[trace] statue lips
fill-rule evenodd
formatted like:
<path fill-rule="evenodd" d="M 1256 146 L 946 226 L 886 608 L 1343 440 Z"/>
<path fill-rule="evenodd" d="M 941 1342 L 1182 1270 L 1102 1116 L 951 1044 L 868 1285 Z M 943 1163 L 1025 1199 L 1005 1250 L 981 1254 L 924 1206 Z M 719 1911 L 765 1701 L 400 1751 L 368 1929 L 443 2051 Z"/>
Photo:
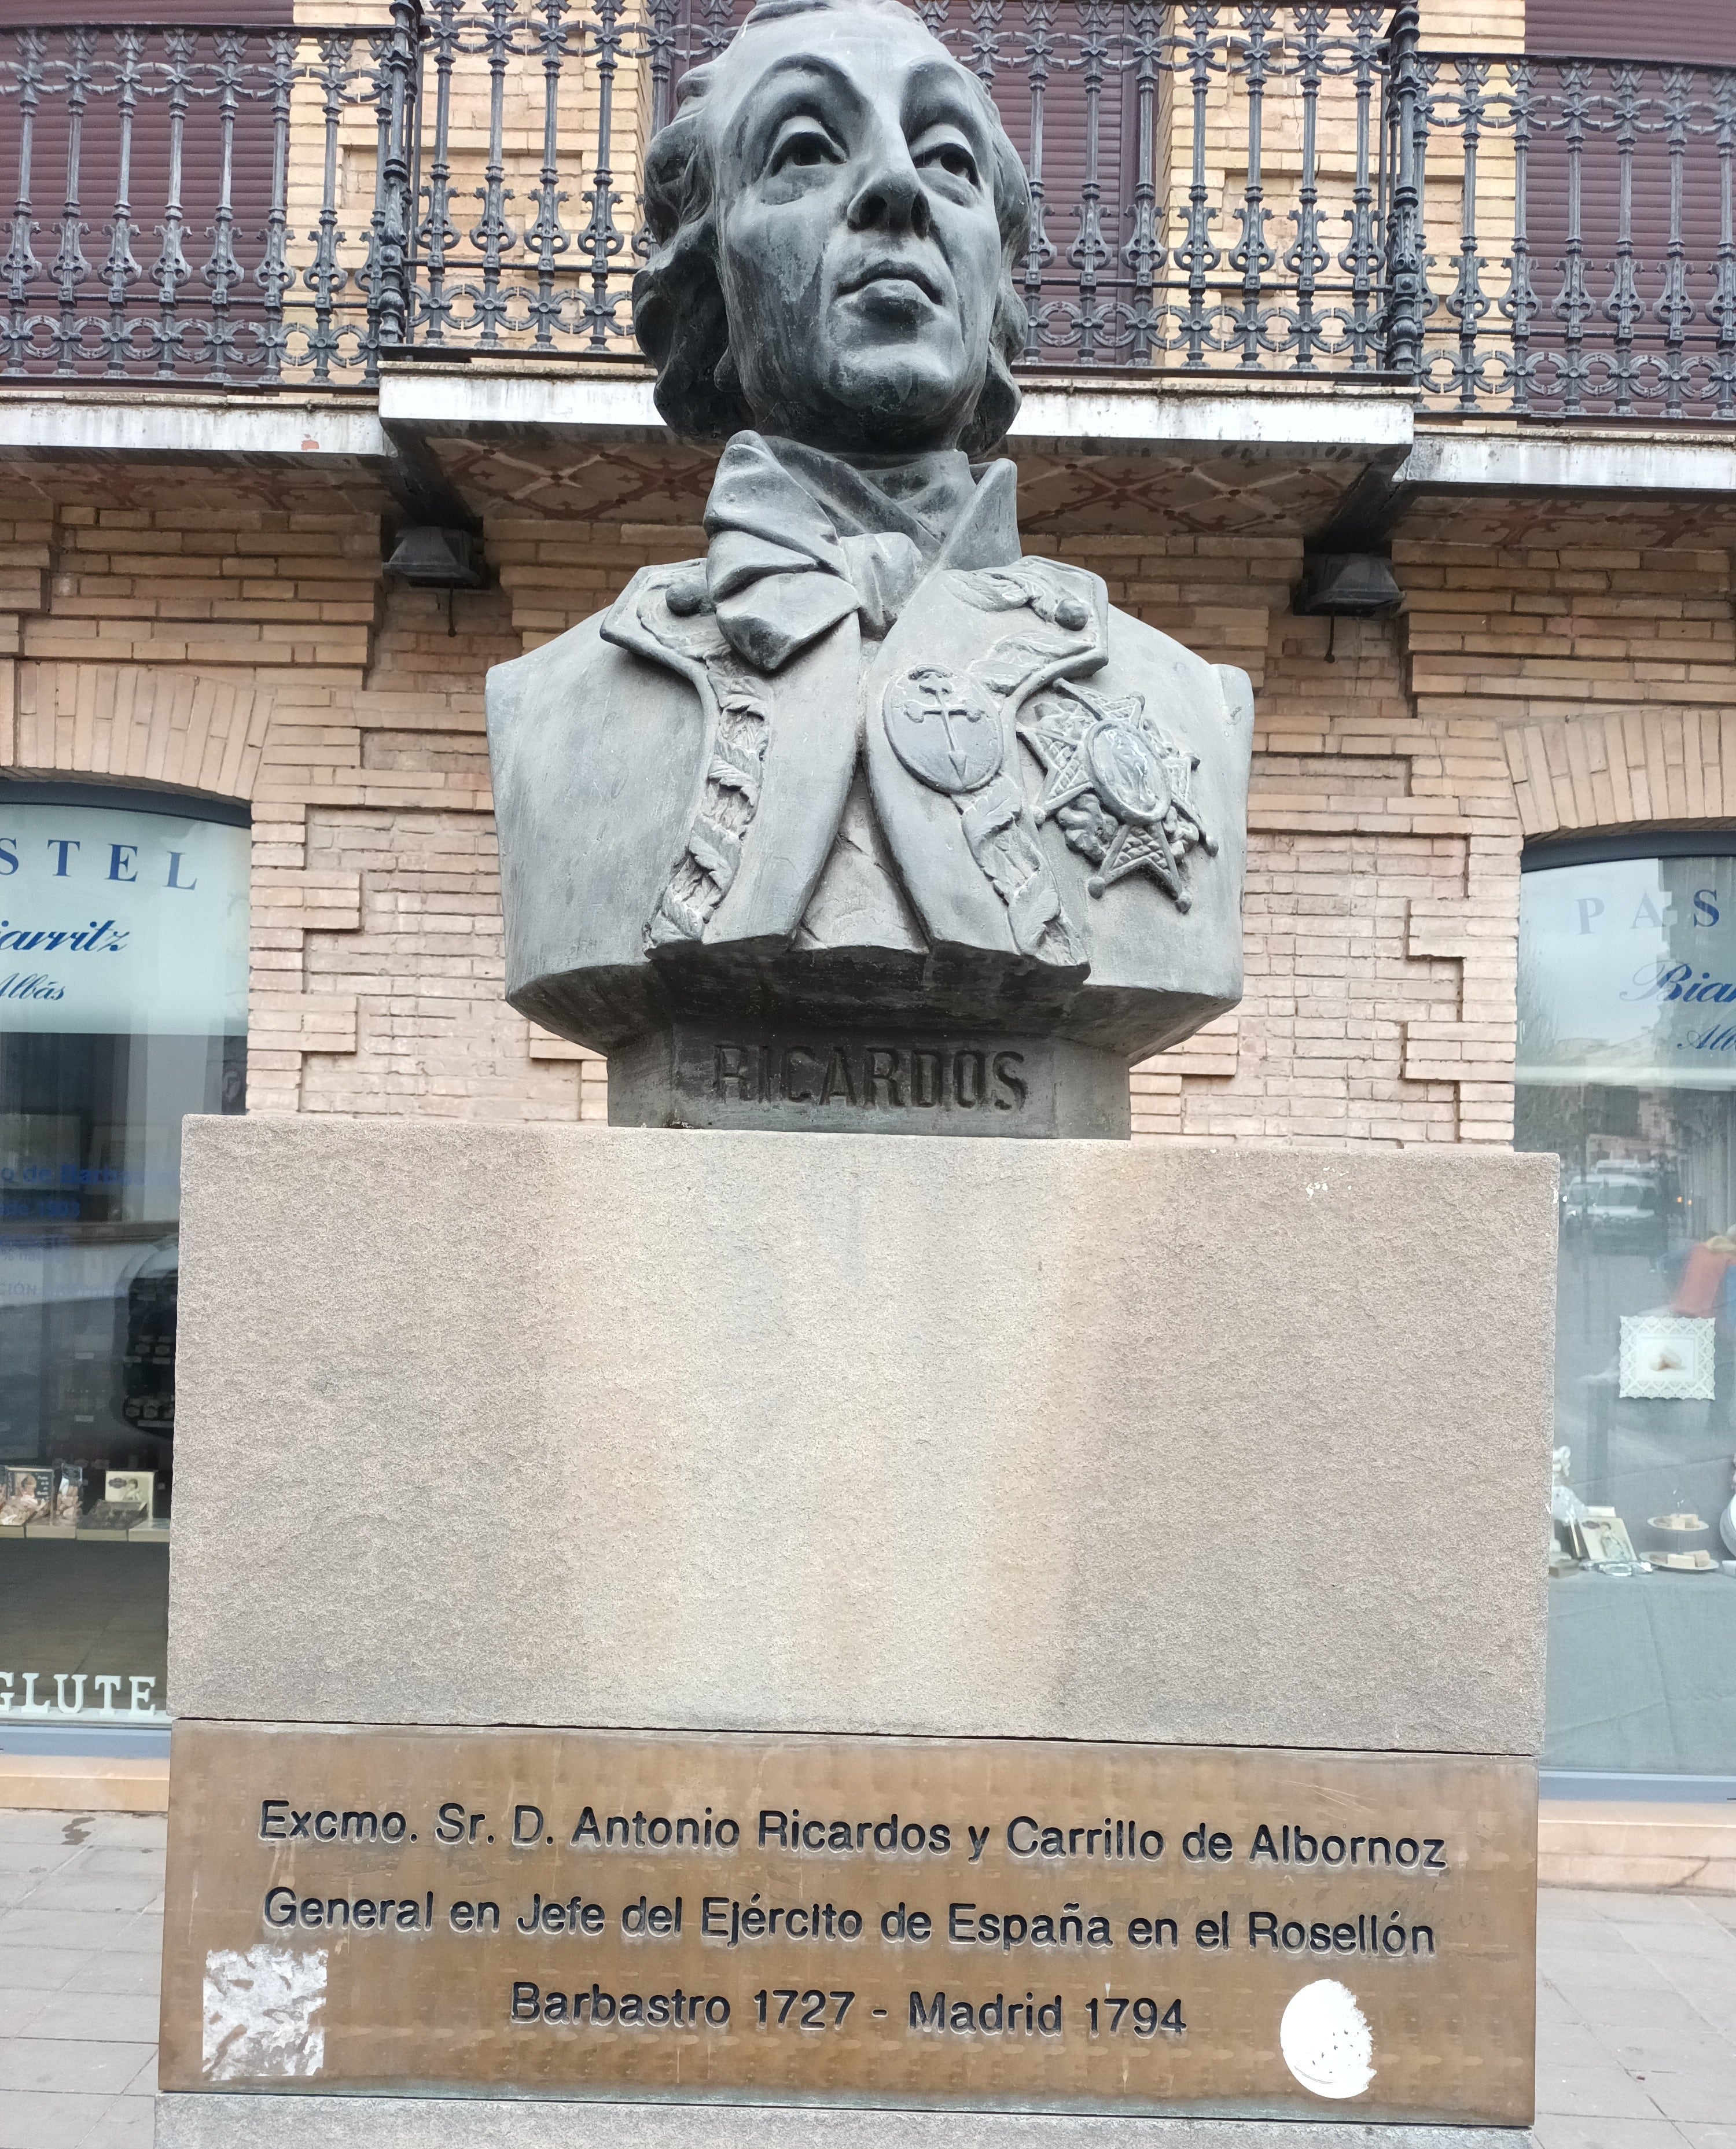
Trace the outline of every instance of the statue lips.
<path fill-rule="evenodd" d="M 904 257 L 883 254 L 843 277 L 838 286 L 838 297 L 845 299 L 867 294 L 872 310 L 914 317 L 923 310 L 922 301 L 936 309 L 944 308 L 948 299 L 941 279 L 923 264 Z"/>

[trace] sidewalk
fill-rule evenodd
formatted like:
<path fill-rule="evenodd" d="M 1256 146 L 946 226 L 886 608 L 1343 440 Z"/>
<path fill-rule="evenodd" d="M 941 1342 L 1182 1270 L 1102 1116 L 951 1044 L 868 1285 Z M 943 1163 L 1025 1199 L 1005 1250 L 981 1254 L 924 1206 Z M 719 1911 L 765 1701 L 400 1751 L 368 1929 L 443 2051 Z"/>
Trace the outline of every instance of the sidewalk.
<path fill-rule="evenodd" d="M 1541 2149 L 1736 2149 L 1736 1895 L 1647 1895 L 1549 1890 L 1539 1897 L 1537 2138 Z"/>
<path fill-rule="evenodd" d="M 164 1822 L 158 1818 L 0 1811 L 0 2149 L 148 2149 L 151 2136 Z M 1649 1895 L 1546 1890 L 1539 1918 L 1537 2149 L 1736 2149 L 1736 1896 Z"/>
<path fill-rule="evenodd" d="M 165 1823 L 160 1816 L 96 1815 L 0 1809 L 0 2149 L 148 2149 L 152 2139 Z"/>

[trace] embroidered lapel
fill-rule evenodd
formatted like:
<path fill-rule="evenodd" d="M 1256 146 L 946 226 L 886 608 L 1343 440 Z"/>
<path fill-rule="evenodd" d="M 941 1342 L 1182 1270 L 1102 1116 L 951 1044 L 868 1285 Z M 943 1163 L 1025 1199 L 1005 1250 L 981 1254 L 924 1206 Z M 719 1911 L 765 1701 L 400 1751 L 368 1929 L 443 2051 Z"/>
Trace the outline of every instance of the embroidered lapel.
<path fill-rule="evenodd" d="M 860 639 L 854 615 L 847 617 L 772 679 L 751 667 L 729 647 L 713 612 L 692 601 L 703 571 L 700 562 L 642 570 L 606 616 L 603 637 L 683 677 L 699 697 L 703 730 L 699 779 L 686 843 L 646 930 L 647 952 L 698 942 L 785 941 L 795 933 L 829 853 L 858 757 L 857 731 L 852 720 L 860 664 Z"/>

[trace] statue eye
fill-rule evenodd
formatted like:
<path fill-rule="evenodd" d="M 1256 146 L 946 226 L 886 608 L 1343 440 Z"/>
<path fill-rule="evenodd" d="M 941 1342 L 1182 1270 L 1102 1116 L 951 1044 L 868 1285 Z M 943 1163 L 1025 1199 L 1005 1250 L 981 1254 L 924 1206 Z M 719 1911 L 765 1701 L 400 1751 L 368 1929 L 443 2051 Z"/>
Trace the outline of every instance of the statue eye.
<path fill-rule="evenodd" d="M 969 147 L 957 138 L 941 140 L 918 152 L 917 161 L 923 166 L 938 166 L 950 175 L 974 185 L 978 182 L 979 174 L 976 159 Z"/>
<path fill-rule="evenodd" d="M 777 140 L 769 164 L 769 171 L 774 174 L 788 167 L 811 168 L 838 161 L 838 154 L 828 135 L 813 122 L 805 122 L 787 128 Z"/>

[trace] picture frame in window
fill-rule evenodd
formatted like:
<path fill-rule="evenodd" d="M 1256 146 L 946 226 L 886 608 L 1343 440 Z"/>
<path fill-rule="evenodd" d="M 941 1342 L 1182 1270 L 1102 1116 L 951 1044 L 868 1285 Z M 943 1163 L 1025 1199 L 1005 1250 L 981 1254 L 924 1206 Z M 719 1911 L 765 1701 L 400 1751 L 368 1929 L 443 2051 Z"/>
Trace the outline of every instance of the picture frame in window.
<path fill-rule="evenodd" d="M 1714 1397 L 1714 1319 L 1656 1313 L 1620 1316 L 1619 1394 L 1624 1399 L 1711 1402 Z"/>
<path fill-rule="evenodd" d="M 52 1512 L 55 1476 L 52 1466 L 28 1463 L 6 1466 L 0 1476 L 0 1528 L 21 1530 L 33 1522 L 47 1521 Z"/>
<path fill-rule="evenodd" d="M 149 1470 L 107 1470 L 104 1475 L 104 1501 L 114 1507 L 135 1507 L 142 1511 L 142 1519 L 149 1519 L 153 1513 L 157 1473 Z"/>
<path fill-rule="evenodd" d="M 1572 1527 L 1581 1557 L 1592 1566 L 1633 1568 L 1638 1560 L 1624 1523 L 1613 1509 L 1588 1508 Z"/>

